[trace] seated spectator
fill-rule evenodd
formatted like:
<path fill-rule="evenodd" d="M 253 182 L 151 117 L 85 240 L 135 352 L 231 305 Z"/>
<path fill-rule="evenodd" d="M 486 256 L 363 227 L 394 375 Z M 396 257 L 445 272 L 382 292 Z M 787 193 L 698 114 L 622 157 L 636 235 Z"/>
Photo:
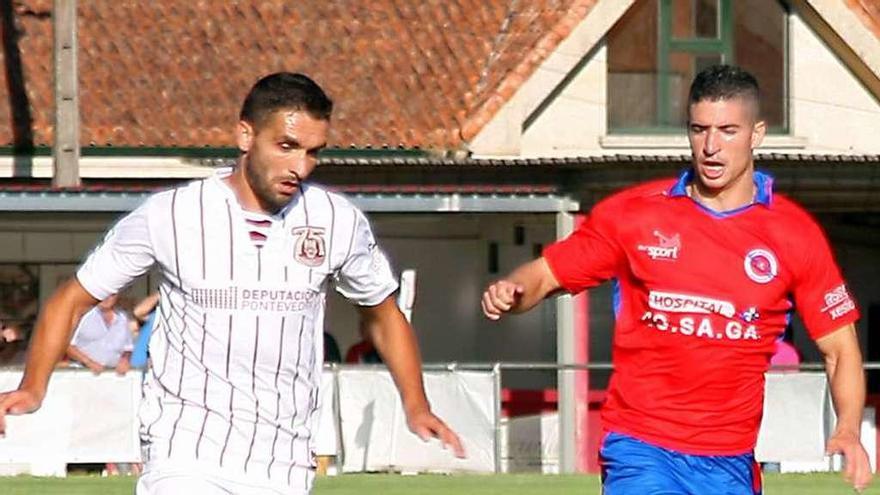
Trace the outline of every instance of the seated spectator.
<path fill-rule="evenodd" d="M 801 357 L 799 352 L 796 347 L 789 342 L 783 339 L 777 339 L 775 351 L 770 361 L 771 367 L 778 367 L 790 371 L 798 371 L 798 367 L 801 362 Z"/>
<path fill-rule="evenodd" d="M 27 340 L 19 325 L 4 322 L 0 324 L 0 366 L 20 366 L 24 364 L 26 355 L 27 345 Z"/>
<path fill-rule="evenodd" d="M 799 350 L 792 344 L 793 329 L 789 324 L 780 336 L 776 340 L 776 345 L 774 353 L 771 357 L 770 364 L 771 366 L 783 371 L 798 371 L 802 359 Z"/>
<path fill-rule="evenodd" d="M 67 351 L 67 355 L 71 360 L 91 369 L 94 373 L 100 373 L 106 368 L 114 368 L 120 374 L 126 373 L 131 368 L 130 361 L 133 345 L 133 338 L 129 328 L 129 318 L 124 311 L 116 307 L 118 296 L 114 295 L 102 301 L 82 316 Z"/>
<path fill-rule="evenodd" d="M 139 368 L 144 368 L 148 366 L 149 358 L 148 345 L 155 321 L 156 315 L 156 310 L 159 300 L 159 291 L 152 293 L 142 300 L 133 308 L 132 313 L 134 318 L 133 324 L 137 331 L 137 337 L 132 354 L 131 363 L 132 367 Z"/>
<path fill-rule="evenodd" d="M 358 329 L 361 337 L 360 341 L 352 345 L 346 353 L 345 362 L 352 364 L 383 364 L 382 359 L 373 345 L 371 339 L 366 323 L 362 319 Z"/>

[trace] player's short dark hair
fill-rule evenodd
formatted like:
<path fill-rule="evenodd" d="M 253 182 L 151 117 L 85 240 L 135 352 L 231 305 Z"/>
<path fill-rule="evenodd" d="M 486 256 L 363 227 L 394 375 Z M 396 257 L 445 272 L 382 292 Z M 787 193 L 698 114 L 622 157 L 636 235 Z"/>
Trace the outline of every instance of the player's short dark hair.
<path fill-rule="evenodd" d="M 742 68 L 732 65 L 712 65 L 698 73 L 691 84 L 689 94 L 689 106 L 704 100 L 714 101 L 741 98 L 754 101 L 756 108 L 760 114 L 760 91 L 757 79 L 751 74 Z"/>
<path fill-rule="evenodd" d="M 333 109 L 333 103 L 320 86 L 307 76 L 301 73 L 279 72 L 264 77 L 255 83 L 245 99 L 240 112 L 240 119 L 255 125 L 259 125 L 270 115 L 279 110 L 287 110 L 304 111 L 314 118 L 322 120 L 329 120 Z"/>

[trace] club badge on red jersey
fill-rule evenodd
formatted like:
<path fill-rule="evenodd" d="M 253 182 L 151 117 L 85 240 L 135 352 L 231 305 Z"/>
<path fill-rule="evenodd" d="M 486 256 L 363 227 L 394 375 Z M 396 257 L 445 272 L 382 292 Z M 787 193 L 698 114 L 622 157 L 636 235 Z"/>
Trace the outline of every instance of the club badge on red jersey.
<path fill-rule="evenodd" d="M 752 281 L 761 284 L 766 284 L 773 280 L 778 274 L 778 263 L 774 254 L 768 250 L 764 249 L 752 249 L 746 255 L 744 261 L 744 268 L 747 275 Z"/>
<path fill-rule="evenodd" d="M 294 249 L 294 259 L 301 264 L 311 267 L 315 267 L 320 266 L 324 262 L 326 255 L 326 245 L 324 237 L 324 229 L 322 228 L 303 226 L 305 227 L 294 227 L 291 232 L 296 238 Z"/>

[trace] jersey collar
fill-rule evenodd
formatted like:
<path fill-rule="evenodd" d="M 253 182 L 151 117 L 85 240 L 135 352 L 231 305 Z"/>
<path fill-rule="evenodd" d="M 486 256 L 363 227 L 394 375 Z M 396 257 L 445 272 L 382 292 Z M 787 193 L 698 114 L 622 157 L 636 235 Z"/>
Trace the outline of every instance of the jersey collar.
<path fill-rule="evenodd" d="M 230 202 L 243 212 L 245 211 L 239 202 L 235 193 L 226 183 L 224 179 L 233 173 L 235 167 L 225 167 L 217 169 L 210 179 L 218 189 Z M 280 210 L 274 214 L 270 214 L 254 212 L 247 212 L 254 216 L 262 216 L 274 221 L 282 221 L 298 201 L 298 197 L 304 194 L 308 185 L 304 184 L 302 188 L 297 195 Z"/>
<path fill-rule="evenodd" d="M 755 203 L 770 207 L 772 202 L 773 194 L 773 177 L 768 173 L 756 170 L 753 178 L 756 188 Z M 676 197 L 687 196 L 687 185 L 693 181 L 695 172 L 692 168 L 688 168 L 681 173 L 676 181 L 668 191 L 669 197 Z"/>

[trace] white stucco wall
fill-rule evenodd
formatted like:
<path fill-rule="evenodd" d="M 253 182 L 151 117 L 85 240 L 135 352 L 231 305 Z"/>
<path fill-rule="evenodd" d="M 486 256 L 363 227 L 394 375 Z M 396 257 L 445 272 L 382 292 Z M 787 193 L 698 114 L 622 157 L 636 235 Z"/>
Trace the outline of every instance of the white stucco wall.
<path fill-rule="evenodd" d="M 877 137 L 877 131 L 880 127 L 880 102 L 856 78 L 844 64 L 799 16 L 795 15 L 790 18 L 790 75 L 791 128 L 793 135 L 807 139 L 806 153 L 839 153 L 880 154 L 880 141 Z"/>

